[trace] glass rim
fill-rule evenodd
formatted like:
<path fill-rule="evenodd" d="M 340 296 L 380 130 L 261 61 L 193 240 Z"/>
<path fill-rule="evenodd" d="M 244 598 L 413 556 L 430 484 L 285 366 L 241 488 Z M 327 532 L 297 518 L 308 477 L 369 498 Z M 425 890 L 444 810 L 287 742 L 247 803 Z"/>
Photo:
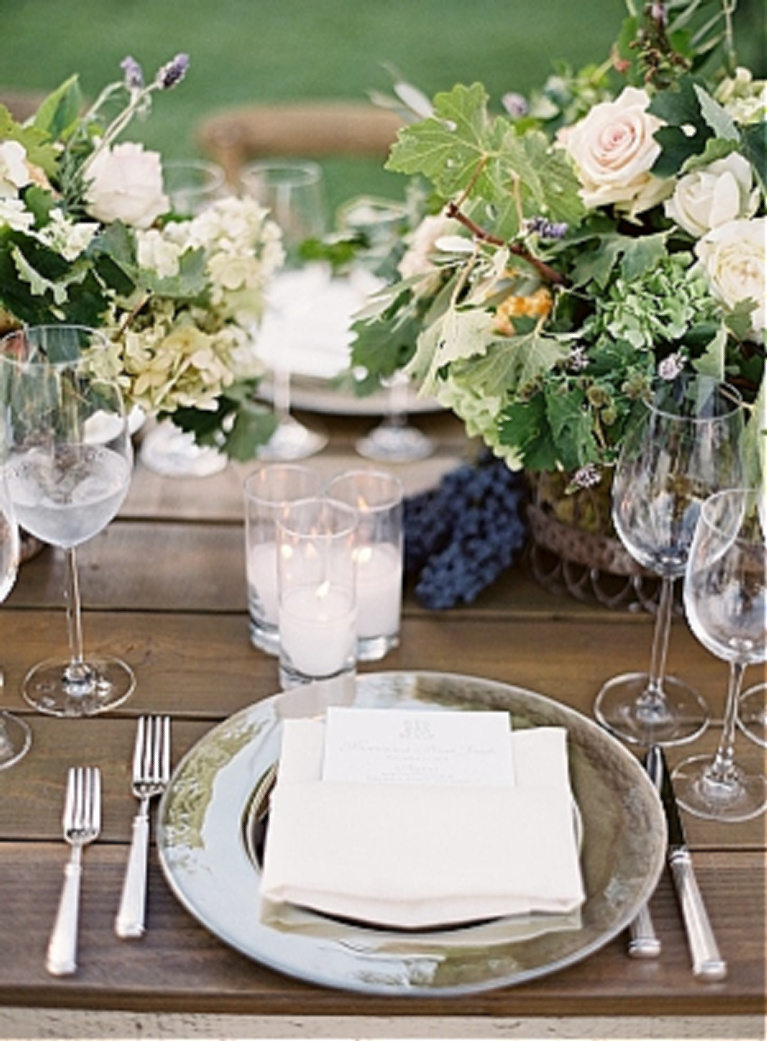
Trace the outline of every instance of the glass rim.
<path fill-rule="evenodd" d="M 359 514 L 355 508 L 341 501 L 325 495 L 309 496 L 286 503 L 276 517 L 276 523 L 279 531 L 296 538 L 311 538 L 319 540 L 330 540 L 349 536 L 357 530 Z M 319 508 L 330 507 L 338 514 L 346 518 L 345 522 L 336 530 L 305 531 L 296 529 L 295 522 L 291 524 L 290 513 L 298 514 L 299 510 L 305 510 L 310 506 Z"/>
<path fill-rule="evenodd" d="M 653 396 L 649 399 L 643 398 L 642 402 L 648 413 L 653 413 L 670 419 L 692 424 L 699 423 L 706 423 L 719 419 L 726 419 L 734 415 L 743 408 L 743 398 L 740 392 L 733 384 L 710 376 L 695 374 L 683 374 L 672 380 L 664 380 L 659 377 L 657 381 L 653 383 Z M 655 401 L 658 390 L 665 386 L 669 388 L 682 381 L 686 384 L 695 384 L 710 385 L 713 390 L 717 389 L 721 391 L 721 398 L 731 406 L 727 411 L 717 415 L 706 416 L 690 415 L 681 415 L 668 409 Z"/>
<path fill-rule="evenodd" d="M 0 337 L 0 361 L 18 366 L 44 364 L 53 369 L 58 368 L 68 368 L 81 363 L 81 356 L 57 361 L 44 356 L 22 358 L 6 351 L 5 345 L 19 339 L 38 347 L 43 346 L 28 337 L 30 333 L 70 330 L 80 333 L 86 334 L 89 339 L 100 341 L 104 346 L 108 345 L 109 339 L 103 329 L 78 323 L 43 323 L 36 325 L 25 325 L 20 328 L 12 330 Z M 113 383 L 117 385 L 116 381 L 103 377 L 98 378 L 94 377 L 94 381 L 106 383 Z"/>
<path fill-rule="evenodd" d="M 323 177 L 322 165 L 314 160 L 294 159 L 286 158 L 261 159 L 249 162 L 243 166 L 240 175 L 241 182 L 246 185 L 250 182 L 255 181 L 259 173 L 267 174 L 267 182 L 269 173 L 282 172 L 290 175 L 272 183 L 280 183 L 288 187 L 321 184 Z"/>
<path fill-rule="evenodd" d="M 747 504 L 751 503 L 758 504 L 762 497 L 767 501 L 767 489 L 759 488 L 755 486 L 739 486 L 728 488 L 722 488 L 708 496 L 703 502 L 700 509 L 700 519 L 709 528 L 716 533 L 731 538 L 731 532 L 725 530 L 712 513 L 723 500 L 736 497 Z M 741 536 L 737 534 L 735 540 L 740 540 Z M 767 532 L 763 532 L 763 536 L 767 537 Z"/>
<path fill-rule="evenodd" d="M 270 498 L 263 494 L 259 494 L 259 489 L 255 487 L 258 481 L 265 473 L 270 472 L 274 473 L 279 472 L 292 475 L 299 474 L 312 478 L 319 496 L 322 490 L 322 483 L 318 474 L 313 469 L 297 462 L 285 462 L 283 463 L 269 463 L 254 470 L 245 476 L 242 483 L 243 496 L 249 500 L 259 501 L 272 506 L 281 504 L 284 500 Z M 312 497 L 308 492 L 286 502 L 290 503 Z"/>
<path fill-rule="evenodd" d="M 380 468 L 369 468 L 359 467 L 348 469 L 337 474 L 326 483 L 324 490 L 326 495 L 331 498 L 335 498 L 334 487 L 347 480 L 353 480 L 358 477 L 367 478 L 382 482 L 391 487 L 391 494 L 381 502 L 366 502 L 361 506 L 352 506 L 361 513 L 374 513 L 392 509 L 402 504 L 404 497 L 404 484 L 398 476 Z M 342 498 L 340 502 L 346 502 Z"/>

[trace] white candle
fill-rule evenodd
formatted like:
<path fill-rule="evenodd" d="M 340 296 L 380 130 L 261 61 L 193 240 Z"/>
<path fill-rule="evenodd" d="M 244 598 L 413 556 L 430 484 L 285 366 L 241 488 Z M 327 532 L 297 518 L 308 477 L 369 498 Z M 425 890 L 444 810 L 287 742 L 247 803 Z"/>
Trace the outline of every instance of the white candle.
<path fill-rule="evenodd" d="M 282 652 L 294 669 L 306 676 L 320 678 L 334 675 L 354 662 L 356 637 L 354 598 L 349 591 L 323 583 L 319 586 L 293 588 L 284 593 L 279 608 L 279 627 Z"/>
<path fill-rule="evenodd" d="M 270 625 L 277 626 L 278 615 L 277 547 L 275 542 L 265 542 L 249 546 L 247 557 L 247 570 L 249 589 L 249 602 L 260 606 L 258 613 L 260 619 Z"/>
<path fill-rule="evenodd" d="M 395 634 L 399 629 L 402 581 L 402 558 L 396 547 L 390 544 L 381 544 L 359 547 L 356 551 L 357 631 L 360 638 L 364 639 Z"/>

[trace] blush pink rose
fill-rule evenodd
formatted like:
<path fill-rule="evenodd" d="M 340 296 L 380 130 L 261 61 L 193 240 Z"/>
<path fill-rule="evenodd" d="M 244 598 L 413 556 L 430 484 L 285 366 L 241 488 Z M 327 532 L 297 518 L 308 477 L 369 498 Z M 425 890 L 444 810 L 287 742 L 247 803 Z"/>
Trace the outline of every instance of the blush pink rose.
<path fill-rule="evenodd" d="M 671 182 L 654 176 L 650 171 L 660 152 L 660 147 L 652 135 L 663 123 L 647 111 L 650 99 L 645 90 L 628 87 L 614 101 L 596 104 L 584 119 L 562 133 L 559 139 L 574 161 L 581 185 L 580 194 L 586 206 L 593 208 L 612 204 L 618 209 L 634 215 L 646 210 L 668 195 L 673 186 Z"/>

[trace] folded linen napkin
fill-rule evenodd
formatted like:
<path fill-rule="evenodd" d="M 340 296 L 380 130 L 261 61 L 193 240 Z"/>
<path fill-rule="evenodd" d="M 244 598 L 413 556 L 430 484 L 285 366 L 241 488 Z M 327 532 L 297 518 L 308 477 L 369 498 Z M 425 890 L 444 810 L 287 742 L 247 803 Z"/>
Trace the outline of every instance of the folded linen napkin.
<path fill-rule="evenodd" d="M 513 787 L 427 784 L 420 785 L 339 783 L 320 780 L 325 726 L 318 720 L 286 720 L 277 781 L 272 795 L 261 892 L 267 914 L 271 902 L 286 902 L 325 913 L 384 926 L 415 929 L 535 912 L 565 914 L 579 907 L 584 899 L 567 766 L 566 733 L 562 728 L 540 728 L 511 734 L 516 782 Z"/>

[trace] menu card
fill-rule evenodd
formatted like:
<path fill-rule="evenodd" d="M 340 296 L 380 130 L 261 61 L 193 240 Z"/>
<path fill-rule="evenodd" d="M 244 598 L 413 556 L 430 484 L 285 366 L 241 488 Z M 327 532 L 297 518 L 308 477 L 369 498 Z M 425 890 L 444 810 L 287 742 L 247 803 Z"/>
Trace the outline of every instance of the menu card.
<path fill-rule="evenodd" d="M 507 713 L 498 711 L 475 712 L 381 709 L 331 707 L 327 710 L 322 778 L 326 781 L 377 784 L 419 784 L 512 786 L 514 782 L 510 721 Z"/>

